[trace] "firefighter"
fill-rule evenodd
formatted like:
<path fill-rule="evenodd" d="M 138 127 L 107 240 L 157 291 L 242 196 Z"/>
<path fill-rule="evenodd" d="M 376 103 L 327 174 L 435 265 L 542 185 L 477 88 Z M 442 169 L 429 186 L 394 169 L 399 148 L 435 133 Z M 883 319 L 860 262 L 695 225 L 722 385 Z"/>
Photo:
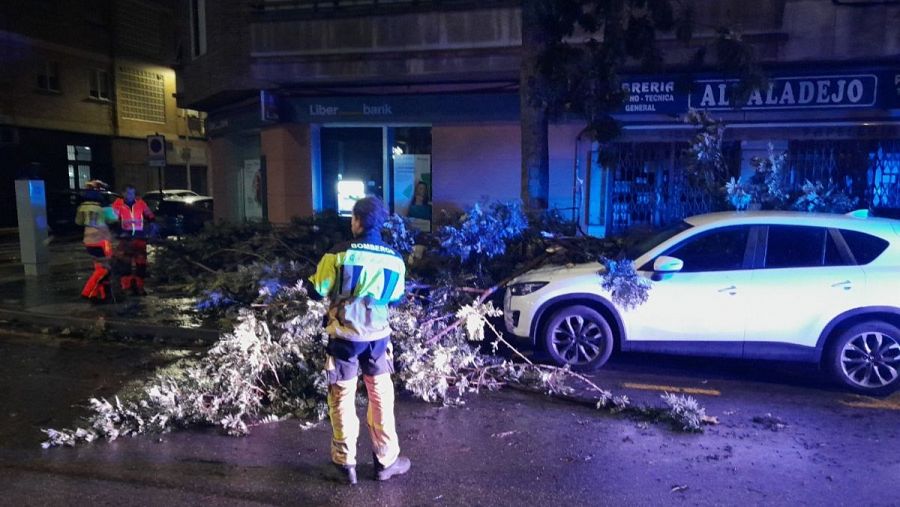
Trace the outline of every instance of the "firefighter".
<path fill-rule="evenodd" d="M 144 286 L 147 273 L 147 239 L 149 227 L 147 222 L 152 222 L 155 217 L 146 202 L 137 195 L 136 188 L 132 185 L 126 185 L 124 197 L 117 199 L 112 206 L 120 221 L 120 231 L 116 254 L 116 270 L 120 278 L 120 285 L 123 291 L 131 290 L 134 295 L 147 295 Z"/>
<path fill-rule="evenodd" d="M 320 260 L 316 272 L 309 280 L 313 288 L 312 294 L 331 298 L 326 331 L 329 336 L 326 361 L 328 392 L 327 398 L 332 429 L 331 459 L 342 480 L 350 484 L 356 484 L 356 442 L 360 431 L 354 402 L 360 370 L 368 393 L 367 421 L 372 444 L 376 480 L 385 480 L 409 471 L 410 459 L 401 456 L 394 418 L 394 391 L 391 375 L 394 371 L 387 306 L 402 299 L 405 289 L 405 266 L 403 258 L 381 241 L 381 230 L 387 214 L 378 198 L 367 197 L 357 201 L 353 208 L 351 226 L 355 240 L 336 246 Z"/>
<path fill-rule="evenodd" d="M 111 207 L 103 205 L 103 197 L 101 190 L 105 187 L 104 183 L 98 180 L 88 181 L 85 187 L 85 199 L 76 210 L 75 224 L 85 227 L 83 242 L 87 251 L 94 259 L 94 270 L 84 286 L 81 295 L 94 303 L 101 303 L 108 302 L 112 297 L 109 281 L 110 269 L 110 260 L 112 256 L 112 236 L 109 225 L 119 220 Z"/>

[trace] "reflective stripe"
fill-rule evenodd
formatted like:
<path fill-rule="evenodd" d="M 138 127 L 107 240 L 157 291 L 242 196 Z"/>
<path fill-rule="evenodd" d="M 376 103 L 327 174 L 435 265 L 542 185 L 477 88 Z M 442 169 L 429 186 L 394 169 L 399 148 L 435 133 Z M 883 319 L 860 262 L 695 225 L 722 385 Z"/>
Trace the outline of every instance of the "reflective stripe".
<path fill-rule="evenodd" d="M 384 304 L 391 302 L 391 298 L 399 280 L 399 273 L 386 268 L 383 269 L 384 279 L 382 293 L 379 301 Z"/>
<path fill-rule="evenodd" d="M 358 284 L 360 276 L 363 270 L 363 266 L 357 265 L 351 266 L 343 265 L 341 266 L 342 280 L 341 295 L 352 296 Z"/>
<path fill-rule="evenodd" d="M 118 199 L 113 206 L 120 219 L 122 229 L 129 231 L 134 235 L 137 232 L 142 232 L 144 229 L 144 215 L 147 214 L 152 218 L 152 214 L 144 201 L 139 199 L 129 206 L 123 199 Z"/>

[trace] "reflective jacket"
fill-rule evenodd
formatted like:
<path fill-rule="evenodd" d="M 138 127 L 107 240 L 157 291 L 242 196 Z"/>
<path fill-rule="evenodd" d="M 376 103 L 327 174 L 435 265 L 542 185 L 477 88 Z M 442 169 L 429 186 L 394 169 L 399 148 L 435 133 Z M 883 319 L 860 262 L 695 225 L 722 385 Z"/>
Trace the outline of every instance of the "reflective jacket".
<path fill-rule="evenodd" d="M 309 279 L 318 295 L 332 298 L 326 330 L 331 337 L 358 342 L 374 341 L 388 337 L 391 332 L 388 317 L 388 305 L 401 299 L 405 291 L 405 266 L 403 258 L 381 240 L 380 233 L 376 232 L 336 246 L 323 257 L 318 264 L 316 273 Z"/>
<path fill-rule="evenodd" d="M 105 241 L 111 241 L 111 233 L 108 224 L 116 222 L 118 220 L 115 212 L 109 207 L 102 207 L 98 202 L 92 201 L 84 201 L 77 208 L 75 220 L 76 225 L 85 226 L 83 243 L 87 245 L 94 245 L 99 244 Z"/>
<path fill-rule="evenodd" d="M 119 198 L 113 203 L 113 208 L 119 218 L 122 231 L 133 236 L 144 236 L 144 219 L 151 220 L 155 218 L 148 206 L 142 199 L 138 198 L 129 206 L 123 198 Z"/>

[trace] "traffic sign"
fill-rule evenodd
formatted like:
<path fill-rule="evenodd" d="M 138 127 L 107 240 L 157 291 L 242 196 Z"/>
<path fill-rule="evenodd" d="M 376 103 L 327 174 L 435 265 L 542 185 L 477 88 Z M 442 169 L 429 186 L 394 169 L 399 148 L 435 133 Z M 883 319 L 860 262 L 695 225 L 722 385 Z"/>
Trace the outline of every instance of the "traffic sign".
<path fill-rule="evenodd" d="M 161 135 L 153 135 L 147 136 L 148 156 L 149 165 L 154 166 L 161 167 L 166 165 L 166 144 L 165 137 Z"/>

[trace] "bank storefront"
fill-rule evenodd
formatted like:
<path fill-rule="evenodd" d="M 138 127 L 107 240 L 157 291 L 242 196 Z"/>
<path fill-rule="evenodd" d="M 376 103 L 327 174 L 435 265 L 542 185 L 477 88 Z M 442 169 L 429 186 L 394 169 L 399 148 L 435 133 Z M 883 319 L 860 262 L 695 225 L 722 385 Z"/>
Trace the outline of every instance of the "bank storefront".
<path fill-rule="evenodd" d="M 597 235 L 616 233 L 635 227 L 655 227 L 713 209 L 717 198 L 705 189 L 692 188 L 684 173 L 684 151 L 696 130 L 681 119 L 690 109 L 702 109 L 726 123 L 726 151 L 736 174 L 750 171 L 750 158 L 767 155 L 770 144 L 778 152 L 787 152 L 790 184 L 801 186 L 806 179 L 838 182 L 867 205 L 900 207 L 900 68 L 828 70 L 802 68 L 771 70 L 767 89 L 753 91 L 743 106 L 735 109 L 731 92 L 737 81 L 713 75 L 633 76 L 622 81 L 628 97 L 618 117 L 624 125 L 623 134 L 615 143 L 600 145 L 581 138 L 579 121 L 561 122 L 550 127 L 550 205 L 579 220 L 586 229 Z M 379 195 L 397 212 L 411 217 L 424 230 L 439 217 L 442 209 L 460 209 L 482 200 L 519 198 L 521 185 L 521 157 L 518 94 L 512 90 L 403 95 L 396 94 L 344 97 L 305 96 L 298 92 L 261 93 L 262 98 L 210 115 L 211 152 L 215 167 L 214 190 L 225 190 L 224 200 L 234 203 L 227 218 L 284 221 L 291 216 L 325 210 L 346 211 L 356 197 L 366 194 Z M 222 181 L 233 182 L 231 194 Z"/>

